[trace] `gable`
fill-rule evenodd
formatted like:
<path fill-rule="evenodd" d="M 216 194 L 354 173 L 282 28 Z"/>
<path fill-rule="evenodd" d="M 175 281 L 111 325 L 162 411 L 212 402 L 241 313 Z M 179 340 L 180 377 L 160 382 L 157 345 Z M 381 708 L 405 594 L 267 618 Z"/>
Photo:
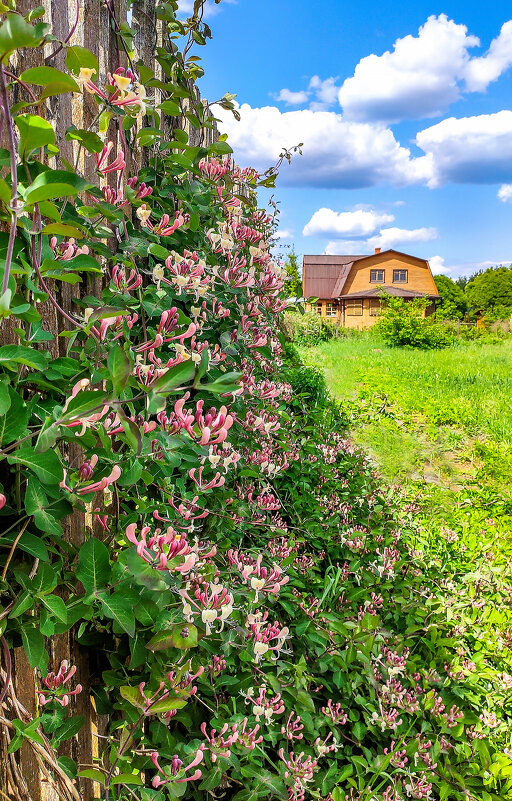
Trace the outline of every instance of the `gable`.
<path fill-rule="evenodd" d="M 344 283 L 343 296 L 352 295 L 359 292 L 366 292 L 376 288 L 376 282 L 371 280 L 371 270 L 383 270 L 384 276 L 378 285 L 384 288 L 388 287 L 398 289 L 394 279 L 395 271 L 405 271 L 406 281 L 400 284 L 398 288 L 405 290 L 406 295 L 412 292 L 439 296 L 428 262 L 423 259 L 393 250 L 388 250 L 381 253 L 373 254 L 357 261 L 351 265 L 350 273 Z"/>
<path fill-rule="evenodd" d="M 385 251 L 368 255 L 340 255 L 336 256 L 320 255 L 305 255 L 303 261 L 303 297 L 316 297 L 327 300 L 362 292 L 366 293 L 376 288 L 376 282 L 371 280 L 371 269 L 380 269 L 384 270 L 384 279 L 380 286 L 393 290 L 392 294 L 402 294 L 407 297 L 413 294 L 439 295 L 427 260 L 389 249 Z M 406 270 L 406 282 L 394 285 L 394 270 Z"/>

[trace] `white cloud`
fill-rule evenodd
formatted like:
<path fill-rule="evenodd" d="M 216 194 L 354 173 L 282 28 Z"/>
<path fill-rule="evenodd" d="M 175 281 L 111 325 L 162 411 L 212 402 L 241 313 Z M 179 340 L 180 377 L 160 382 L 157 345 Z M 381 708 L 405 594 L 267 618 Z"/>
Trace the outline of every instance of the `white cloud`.
<path fill-rule="evenodd" d="M 334 240 L 328 242 L 324 251 L 324 255 L 344 255 L 348 254 L 357 255 L 363 255 L 370 254 L 370 251 L 367 245 L 364 241 L 354 240 Z"/>
<path fill-rule="evenodd" d="M 405 244 L 413 242 L 423 242 L 430 241 L 438 237 L 437 229 L 432 227 L 424 227 L 416 229 L 403 229 L 396 227 L 380 229 L 380 233 L 368 239 L 366 244 L 372 248 L 379 247 L 383 250 L 393 248 L 397 245 L 403 246 Z"/>
<path fill-rule="evenodd" d="M 275 100 L 284 102 L 287 105 L 300 105 L 306 102 L 309 97 L 309 93 L 306 91 L 297 91 L 295 92 L 283 87 L 278 94 L 274 96 Z"/>
<path fill-rule="evenodd" d="M 356 120 L 393 122 L 408 118 L 424 118 L 442 113 L 465 92 L 485 91 L 488 85 L 499 78 L 512 64 L 512 20 L 504 23 L 499 34 L 492 42 L 487 53 L 482 56 L 471 57 L 469 50 L 479 45 L 479 38 L 469 34 L 466 25 L 456 23 L 445 15 L 429 17 L 416 36 L 409 35 L 395 41 L 392 51 L 386 51 L 380 56 L 372 54 L 362 59 L 355 68 L 354 75 L 344 81 L 338 96 L 346 117 Z"/>
<path fill-rule="evenodd" d="M 272 238 L 281 240 L 284 239 L 293 239 L 293 234 L 290 230 L 284 229 L 280 229 L 273 234 Z"/>
<path fill-rule="evenodd" d="M 433 274 L 436 275 L 444 274 L 448 269 L 445 265 L 445 259 L 439 255 L 435 255 L 429 259 L 429 263 Z"/>
<path fill-rule="evenodd" d="M 489 50 L 484 56 L 471 59 L 467 66 L 466 75 L 466 85 L 469 91 L 485 91 L 488 85 L 500 77 L 512 64 L 512 20 L 504 23 L 498 36 L 491 43 Z"/>
<path fill-rule="evenodd" d="M 417 134 L 416 143 L 425 153 L 433 170 L 428 186 L 435 187 L 449 181 L 456 183 L 493 183 L 512 181 L 512 111 L 504 110 L 496 113 L 462 118 L 450 117 L 435 125 L 421 131 Z"/>
<path fill-rule="evenodd" d="M 314 75 L 310 80 L 309 85 L 309 89 L 314 91 L 316 98 L 316 102 L 312 104 L 313 110 L 323 110 L 336 102 L 339 90 L 339 88 L 336 84 L 337 77 L 330 77 L 322 81 L 318 75 Z"/>
<path fill-rule="evenodd" d="M 448 19 L 444 13 L 437 17 L 431 16 L 419 30 L 417 37 L 410 35 L 396 41 L 392 52 L 387 51 L 380 56 L 372 54 L 362 59 L 355 68 L 354 76 L 345 80 L 339 92 L 339 101 L 347 117 L 358 120 L 370 120 L 397 121 L 401 119 L 434 116 L 460 97 L 459 81 L 466 75 L 469 58 L 468 49 L 479 44 L 478 37 L 468 35 L 466 26 Z"/>
<path fill-rule="evenodd" d="M 358 209 L 351 211 L 338 213 L 328 208 L 321 208 L 315 212 L 310 220 L 303 229 L 303 236 L 320 236 L 324 235 L 336 238 L 336 237 L 349 235 L 356 236 L 368 236 L 378 229 L 380 225 L 394 221 L 394 215 L 373 210 Z"/>
<path fill-rule="evenodd" d="M 504 184 L 498 189 L 497 197 L 503 202 L 512 202 L 512 184 Z"/>
<path fill-rule="evenodd" d="M 220 129 L 228 134 L 238 162 L 243 166 L 251 165 L 262 171 L 275 162 L 283 148 L 303 142 L 303 155 L 293 157 L 291 166 L 283 165 L 280 178 L 281 184 L 326 187 L 355 188 L 389 183 L 401 186 L 427 182 L 431 177 L 431 157 L 412 157 L 409 149 L 402 146 L 396 140 L 391 130 L 380 126 L 346 120 L 334 112 L 303 110 L 282 112 L 276 107 L 253 108 L 246 103 L 239 107 L 241 121 L 237 122 L 229 112 L 216 108 L 216 114 L 221 120 Z"/>

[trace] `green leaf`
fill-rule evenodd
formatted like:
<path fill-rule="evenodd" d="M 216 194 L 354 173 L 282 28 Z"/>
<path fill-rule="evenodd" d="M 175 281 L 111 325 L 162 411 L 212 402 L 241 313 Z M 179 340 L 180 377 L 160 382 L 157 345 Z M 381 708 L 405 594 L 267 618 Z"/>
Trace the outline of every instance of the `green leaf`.
<path fill-rule="evenodd" d="M 25 432 L 27 427 L 30 414 L 28 407 L 18 393 L 10 387 L 8 392 L 10 403 L 9 407 L 4 415 L 0 416 L 0 443 L 4 445 L 18 440 Z"/>
<path fill-rule="evenodd" d="M 208 148 L 208 152 L 219 155 L 225 155 L 233 153 L 233 149 L 231 148 L 227 142 L 222 141 L 218 141 L 211 144 Z"/>
<path fill-rule="evenodd" d="M 80 731 L 84 724 L 85 720 L 83 715 L 71 717 L 66 719 L 62 725 L 58 728 L 54 734 L 54 737 L 58 742 L 56 746 L 62 742 L 76 735 Z"/>
<path fill-rule="evenodd" d="M 150 388 L 158 394 L 168 392 L 178 386 L 191 382 L 195 374 L 195 363 L 190 359 L 179 364 L 168 370 L 161 376 L 153 382 Z"/>
<path fill-rule="evenodd" d="M 18 542 L 17 547 L 22 550 L 41 561 L 49 562 L 49 553 L 42 539 L 34 535 L 29 532 L 25 531 Z M 5 542 L 14 542 L 14 534 L 3 535 L 2 540 Z"/>
<path fill-rule="evenodd" d="M 24 199 L 27 204 L 39 203 L 40 201 L 69 196 L 74 197 L 80 192 L 91 186 L 89 182 L 72 172 L 64 170 L 46 170 L 38 175 L 29 187 L 25 190 Z"/>
<path fill-rule="evenodd" d="M 85 48 L 78 46 L 72 46 L 67 48 L 67 52 L 65 62 L 67 67 L 74 75 L 79 75 L 81 67 L 94 69 L 98 76 L 98 60 L 94 54 Z"/>
<path fill-rule="evenodd" d="M 50 450 L 42 454 L 36 454 L 32 448 L 27 447 L 18 450 L 8 457 L 9 464 L 20 463 L 30 468 L 40 480 L 43 484 L 57 484 L 63 479 L 63 471 L 62 466 L 58 457 L 54 451 Z"/>
<path fill-rule="evenodd" d="M 181 111 L 179 104 L 169 100 L 161 103 L 158 107 L 161 110 L 166 114 L 172 116 L 180 116 L 182 112 Z"/>
<path fill-rule="evenodd" d="M 38 629 L 30 625 L 22 628 L 21 633 L 23 644 L 29 664 L 33 668 L 40 667 L 44 668 L 48 659 L 45 649 L 45 641 L 43 636 Z"/>
<path fill-rule="evenodd" d="M 112 779 L 111 784 L 114 785 L 119 785 L 123 784 L 128 785 L 144 786 L 145 782 L 143 780 L 140 775 L 128 774 L 123 773 L 116 776 Z"/>
<path fill-rule="evenodd" d="M 177 709 L 180 709 L 186 706 L 187 700 L 170 696 L 157 702 L 151 706 L 151 712 L 154 714 L 160 714 Z"/>
<path fill-rule="evenodd" d="M 40 101 L 50 96 L 68 92 L 79 92 L 80 90 L 76 82 L 70 75 L 52 67 L 44 66 L 39 66 L 24 71 L 20 76 L 20 80 L 26 83 L 46 87 L 40 99 Z"/>
<path fill-rule="evenodd" d="M 61 597 L 49 594 L 42 597 L 41 601 L 52 615 L 63 623 L 67 623 L 67 612 L 66 605 Z"/>
<path fill-rule="evenodd" d="M 70 399 L 64 407 L 60 420 L 63 421 L 74 421 L 86 417 L 95 412 L 99 412 L 108 401 L 109 397 L 107 393 L 97 390 L 79 391 L 76 396 Z"/>
<path fill-rule="evenodd" d="M 198 640 L 198 632 L 196 627 L 191 624 L 178 624 L 171 629 L 157 633 L 146 645 L 147 649 L 154 652 L 159 651 L 166 650 L 172 647 L 184 650 L 197 646 Z M 183 631 L 187 631 L 187 635 L 183 636 Z"/>
<path fill-rule="evenodd" d="M 9 614 L 9 617 L 15 619 L 21 615 L 33 606 L 33 596 L 29 591 L 25 590 L 18 598 L 12 609 Z"/>
<path fill-rule="evenodd" d="M 138 687 L 134 687 L 126 685 L 120 687 L 119 690 L 121 697 L 137 708 L 144 708 L 144 700 L 142 696 Z"/>
<path fill-rule="evenodd" d="M 104 613 L 110 618 L 116 621 L 123 631 L 125 631 L 130 637 L 134 637 L 135 633 L 135 620 L 133 608 L 133 601 L 125 597 L 119 593 L 110 595 L 104 595 L 99 596 Z"/>
<path fill-rule="evenodd" d="M 108 353 L 107 365 L 113 385 L 114 398 L 119 398 L 120 395 L 131 375 L 132 369 L 132 365 L 128 355 L 119 344 L 114 344 Z"/>
<path fill-rule="evenodd" d="M 62 261 L 48 258 L 43 260 L 41 267 L 42 274 L 45 275 L 56 269 L 64 271 L 95 273 L 99 274 L 103 273 L 101 267 L 93 257 L 86 254 L 82 254 L 67 261 Z M 50 227 L 64 227 L 55 225 Z"/>
<path fill-rule="evenodd" d="M 67 224 L 56 222 L 55 223 L 51 223 L 43 227 L 41 233 L 48 235 L 57 235 L 67 237 L 65 238 L 72 237 L 76 239 L 84 238 L 84 232 L 75 227 Z M 58 262 L 64 267 L 68 266 L 69 262 Z M 42 209 L 40 209 L 42 213 L 44 213 Z"/>
<path fill-rule="evenodd" d="M 37 370 L 45 370 L 47 364 L 49 359 L 49 354 L 44 351 L 38 351 L 33 348 L 20 345 L 5 345 L 0 348 L 0 363 L 9 369 L 16 370 L 16 364 L 23 364 Z"/>
<path fill-rule="evenodd" d="M 98 153 L 102 151 L 104 144 L 100 137 L 96 133 L 76 128 L 73 126 L 66 131 L 65 137 L 67 141 L 79 141 L 85 149 L 90 153 Z"/>
<path fill-rule="evenodd" d="M 101 771 L 94 769 L 86 769 L 78 772 L 77 775 L 79 777 L 89 779 L 100 784 L 104 785 L 105 781 L 105 775 Z"/>
<path fill-rule="evenodd" d="M 4 381 L 0 381 L 0 415 L 5 415 L 9 408 L 11 404 L 11 397 L 10 397 L 8 384 Z"/>
<path fill-rule="evenodd" d="M 234 392 L 240 389 L 240 380 L 243 374 L 239 372 L 230 372 L 223 375 L 211 383 L 207 384 L 199 384 L 198 389 L 201 389 L 213 394 L 225 394 Z"/>
<path fill-rule="evenodd" d="M 26 114 L 19 114 L 14 119 L 20 133 L 19 151 L 21 159 L 26 160 L 34 150 L 38 149 L 47 145 L 55 145 L 55 134 L 52 125 L 47 121 L 38 115 Z"/>
<path fill-rule="evenodd" d="M 41 22 L 33 26 L 26 22 L 24 18 L 19 14 L 9 13 L 6 19 L 0 27 L 0 57 L 2 60 L 17 48 L 34 47 L 38 46 L 41 42 L 49 26 Z"/>
<path fill-rule="evenodd" d="M 25 509 L 28 515 L 33 515 L 35 525 L 42 531 L 59 536 L 62 532 L 61 526 L 52 514 L 47 510 L 48 502 L 48 498 L 43 488 L 37 479 L 33 477 L 29 477 L 25 497 Z"/>
<path fill-rule="evenodd" d="M 78 564 L 75 574 L 84 587 L 87 593 L 95 593 L 105 587 L 111 576 L 111 570 L 109 558 L 109 552 L 105 544 L 95 538 L 91 538 L 84 543 L 80 548 Z"/>

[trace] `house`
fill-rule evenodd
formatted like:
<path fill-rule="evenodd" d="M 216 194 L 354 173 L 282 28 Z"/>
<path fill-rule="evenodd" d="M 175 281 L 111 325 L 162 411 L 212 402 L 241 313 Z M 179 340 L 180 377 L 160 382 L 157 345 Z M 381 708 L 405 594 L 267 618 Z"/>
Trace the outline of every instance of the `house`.
<path fill-rule="evenodd" d="M 414 256 L 391 249 L 382 251 L 377 247 L 372 255 L 305 255 L 303 262 L 303 296 L 307 298 L 318 297 L 317 303 L 307 305 L 308 310 L 313 309 L 320 315 L 331 319 L 346 327 L 361 328 L 373 325 L 376 321 L 382 305 L 382 292 L 407 299 L 427 297 L 432 301 L 425 314 L 431 314 L 435 309 L 435 300 L 440 299 L 428 261 Z"/>

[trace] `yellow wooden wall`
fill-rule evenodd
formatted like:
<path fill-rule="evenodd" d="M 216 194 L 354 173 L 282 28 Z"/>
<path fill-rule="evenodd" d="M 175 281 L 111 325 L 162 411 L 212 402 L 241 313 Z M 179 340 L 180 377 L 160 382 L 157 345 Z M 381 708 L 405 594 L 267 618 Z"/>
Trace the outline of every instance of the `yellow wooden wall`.
<path fill-rule="evenodd" d="M 431 272 L 426 262 L 411 256 L 392 253 L 375 254 L 353 264 L 350 274 L 343 288 L 343 295 L 351 294 L 375 288 L 378 284 L 370 282 L 370 270 L 375 268 L 384 269 L 385 273 L 383 285 L 400 287 L 414 291 L 438 295 L 437 289 Z M 399 283 L 393 284 L 393 269 L 406 269 L 408 273 L 408 283 Z"/>

